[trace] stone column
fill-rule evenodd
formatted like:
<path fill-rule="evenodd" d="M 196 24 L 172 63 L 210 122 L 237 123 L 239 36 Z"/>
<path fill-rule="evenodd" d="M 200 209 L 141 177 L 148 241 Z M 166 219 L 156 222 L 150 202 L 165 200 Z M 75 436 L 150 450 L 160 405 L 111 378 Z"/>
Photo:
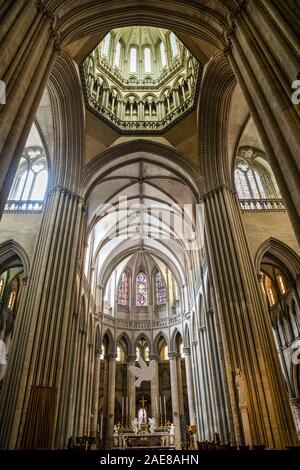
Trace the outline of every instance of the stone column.
<path fill-rule="evenodd" d="M 136 417 L 136 392 L 135 381 L 136 379 L 134 375 L 130 372 L 128 368 L 131 366 L 135 366 L 135 362 L 136 358 L 134 354 L 127 356 L 127 373 L 128 381 L 127 379 L 128 387 L 129 411 L 130 419 L 130 423 L 133 418 Z"/>
<path fill-rule="evenodd" d="M 183 385 L 182 387 L 183 381 L 182 377 L 181 356 L 179 352 L 178 355 L 176 359 L 177 365 L 177 381 L 178 387 L 179 407 L 180 418 L 181 432 L 183 438 L 184 436 L 185 428 L 186 424 L 184 410 L 183 389 Z"/>
<path fill-rule="evenodd" d="M 114 353 L 108 354 L 108 385 L 107 408 L 107 418 L 106 441 L 106 448 L 111 449 L 113 445 L 113 433 L 115 409 L 115 389 L 116 367 L 116 359 L 117 355 Z"/>
<path fill-rule="evenodd" d="M 0 122 L 6 125 L 1 125 L 0 134 L 1 167 L 0 182 L 0 215 L 1 215 L 13 181 L 24 146 L 49 76 L 59 50 L 57 39 L 57 34 L 54 27 L 53 16 L 46 7 L 39 2 L 31 0 L 27 2 L 12 2 L 6 10 L 2 30 L 0 34 L 1 39 L 0 64 L 0 77 L 5 80 L 6 90 L 6 104 L 0 109 Z"/>
<path fill-rule="evenodd" d="M 169 353 L 170 371 L 171 391 L 172 401 L 173 423 L 175 427 L 175 448 L 179 451 L 181 448 L 181 440 L 180 417 L 180 410 L 179 399 L 178 388 L 177 365 L 177 359 L 178 353 L 171 352 Z"/>
<path fill-rule="evenodd" d="M 65 433 L 67 428 L 65 408 L 69 406 L 69 375 L 65 373 L 64 367 L 69 357 L 70 330 L 73 321 L 72 296 L 75 289 L 77 266 L 82 238 L 83 218 L 82 201 L 79 196 L 62 187 L 56 187 L 49 193 L 46 203 L 32 267 L 28 280 L 27 293 L 22 312 L 15 330 L 15 342 L 19 348 L 13 348 L 11 360 L 2 390 L 2 404 L 0 410 L 1 421 L 3 425 L 1 432 L 1 445 L 6 448 L 31 448 L 36 445 L 33 439 L 32 427 L 40 436 L 38 445 L 50 449 L 55 443 L 54 429 L 57 433 L 58 445 L 61 449 L 65 444 Z M 28 412 L 28 407 L 35 405 L 32 401 L 35 395 L 43 402 L 43 390 L 47 390 L 52 416 L 50 421 L 43 420 L 47 413 L 46 408 L 39 407 L 38 416 Z"/>
<path fill-rule="evenodd" d="M 194 386 L 192 366 L 191 351 L 192 350 L 188 347 L 184 347 L 185 363 L 186 377 L 187 385 L 188 401 L 189 411 L 190 425 L 196 425 L 196 410 L 195 405 Z"/>
<path fill-rule="evenodd" d="M 155 362 L 155 375 L 153 379 L 151 381 L 151 409 L 152 417 L 156 418 L 157 421 L 158 417 L 158 409 L 157 409 L 159 397 L 159 385 L 158 366 L 158 362 L 159 356 L 155 354 L 154 354 L 150 356 L 150 360 L 154 360 Z"/>
<path fill-rule="evenodd" d="M 299 438 L 300 436 L 300 397 L 293 397 L 295 398 L 291 398 L 290 401 L 293 413 L 295 418 L 295 422 L 298 435 Z"/>
<path fill-rule="evenodd" d="M 99 394 L 100 374 L 101 362 L 100 358 L 101 356 L 101 352 L 98 348 L 95 352 L 95 356 L 94 373 L 93 381 L 92 402 L 92 406 L 91 410 L 92 414 L 91 427 L 91 436 L 96 437 L 97 427 L 98 414 Z"/>
<path fill-rule="evenodd" d="M 243 374 L 251 437 L 254 444 L 263 444 L 269 447 L 283 448 L 296 442 L 295 430 L 285 385 L 274 341 L 270 319 L 262 297 L 240 213 L 239 204 L 236 195 L 229 186 L 222 185 L 204 195 L 208 259 L 213 285 L 213 290 L 221 333 L 229 396 L 229 407 L 232 418 L 231 432 L 240 444 L 241 434 L 238 403 L 234 383 L 234 371 L 239 368 Z"/>
<path fill-rule="evenodd" d="M 300 241 L 300 194 L 298 189 L 300 185 L 300 156 L 299 152 L 300 142 L 299 105 L 292 103 L 292 84 L 297 78 L 299 70 L 299 40 L 293 26 L 297 17 L 289 8 L 284 8 L 285 2 L 273 2 L 266 0 L 258 1 L 243 1 L 231 17 L 231 28 L 228 33 L 228 44 L 224 51 L 227 56 L 245 97 L 263 144 L 291 219 L 296 235 Z"/>

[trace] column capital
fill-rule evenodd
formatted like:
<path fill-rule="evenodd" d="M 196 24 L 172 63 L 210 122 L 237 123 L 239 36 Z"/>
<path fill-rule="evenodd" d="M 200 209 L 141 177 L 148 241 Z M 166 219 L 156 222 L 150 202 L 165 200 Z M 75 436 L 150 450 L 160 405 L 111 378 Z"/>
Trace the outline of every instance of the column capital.
<path fill-rule="evenodd" d="M 84 202 L 83 198 L 79 194 L 75 193 L 67 188 L 61 185 L 56 185 L 49 190 L 47 194 L 47 198 L 54 194 L 58 192 L 65 195 L 66 196 L 70 199 L 76 200 L 78 202 Z"/>
<path fill-rule="evenodd" d="M 184 347 L 183 349 L 183 353 L 186 355 L 191 355 L 191 348 L 189 347 Z"/>
<path fill-rule="evenodd" d="M 257 278 L 260 284 L 263 280 L 263 274 L 262 273 L 258 273 L 257 276 Z"/>
<path fill-rule="evenodd" d="M 180 356 L 179 355 L 177 352 L 169 352 L 168 355 L 169 359 L 175 359 Z"/>
<path fill-rule="evenodd" d="M 117 357 L 117 353 L 115 352 L 111 352 L 113 353 L 109 353 L 106 355 L 107 359 L 116 359 Z"/>
<path fill-rule="evenodd" d="M 213 199 L 218 192 L 226 191 L 232 194 L 233 195 L 237 194 L 236 193 L 235 189 L 229 184 L 225 183 L 223 183 L 211 189 L 202 195 L 202 197 L 203 201 L 204 201 L 209 198 L 213 197 Z"/>

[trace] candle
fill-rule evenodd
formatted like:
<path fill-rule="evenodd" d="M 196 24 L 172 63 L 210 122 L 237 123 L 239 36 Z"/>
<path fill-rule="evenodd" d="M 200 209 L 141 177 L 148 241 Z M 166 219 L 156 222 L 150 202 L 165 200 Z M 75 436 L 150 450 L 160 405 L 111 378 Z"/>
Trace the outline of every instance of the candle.
<path fill-rule="evenodd" d="M 162 398 L 160 395 L 159 399 L 160 409 L 160 414 L 162 417 Z"/>
<path fill-rule="evenodd" d="M 166 420 L 166 400 L 164 395 L 163 399 L 164 397 L 164 408 L 165 422 Z"/>

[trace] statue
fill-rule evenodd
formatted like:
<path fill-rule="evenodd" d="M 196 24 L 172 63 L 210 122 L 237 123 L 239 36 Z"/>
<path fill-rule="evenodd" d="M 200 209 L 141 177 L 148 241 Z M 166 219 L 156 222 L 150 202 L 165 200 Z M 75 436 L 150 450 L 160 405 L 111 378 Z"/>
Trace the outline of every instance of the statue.
<path fill-rule="evenodd" d="M 135 434 L 137 435 L 138 433 L 138 419 L 136 418 L 134 418 L 131 423 L 132 424 L 132 428 Z"/>
<path fill-rule="evenodd" d="M 241 406 L 247 406 L 247 402 L 246 385 L 244 376 L 242 372 L 238 367 L 236 370 L 235 368 L 235 383 L 237 390 L 238 394 L 239 404 Z"/>
<path fill-rule="evenodd" d="M 148 418 L 149 425 L 149 429 L 151 434 L 154 434 L 156 426 L 156 420 L 153 416 L 153 418 Z"/>
<path fill-rule="evenodd" d="M 114 437 L 118 436 L 119 432 L 118 426 L 116 425 L 114 425 L 113 431 L 113 435 Z"/>
<path fill-rule="evenodd" d="M 173 423 L 171 423 L 170 430 L 169 432 L 170 436 L 174 436 L 175 434 L 175 427 Z"/>
<path fill-rule="evenodd" d="M 155 360 L 151 360 L 148 366 L 146 363 L 141 356 L 138 361 L 140 367 L 132 366 L 129 367 L 129 369 L 130 373 L 134 375 L 137 379 L 135 382 L 135 387 L 140 387 L 143 380 L 144 381 L 150 381 L 155 377 L 156 367 L 156 362 Z"/>

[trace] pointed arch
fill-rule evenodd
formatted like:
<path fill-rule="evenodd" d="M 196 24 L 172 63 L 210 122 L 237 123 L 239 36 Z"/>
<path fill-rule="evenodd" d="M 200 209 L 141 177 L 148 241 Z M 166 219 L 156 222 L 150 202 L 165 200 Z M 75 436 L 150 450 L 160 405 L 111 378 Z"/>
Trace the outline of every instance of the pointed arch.
<path fill-rule="evenodd" d="M 121 344 L 127 356 L 133 354 L 132 346 L 132 342 L 126 332 L 121 332 L 123 333 L 120 333 L 116 341 L 116 345 L 118 345 L 119 342 Z"/>
<path fill-rule="evenodd" d="M 296 279 L 300 272 L 300 258 L 295 251 L 283 242 L 277 239 L 271 237 L 263 243 L 258 250 L 255 257 L 255 265 L 257 273 L 259 274 L 262 261 L 264 256 L 269 255 L 276 260 L 277 260 L 279 267 L 282 265 L 287 268 L 292 278 Z"/>
<path fill-rule="evenodd" d="M 23 266 L 24 270 L 24 277 L 28 277 L 30 269 L 30 265 L 29 258 L 26 252 L 22 246 L 18 244 L 15 240 L 12 239 L 7 241 L 0 244 L 0 268 L 12 267 L 20 260 Z"/>
<path fill-rule="evenodd" d="M 112 354 L 116 352 L 116 346 L 114 337 L 109 327 L 104 332 L 103 336 L 103 340 L 102 342 L 104 343 L 106 350 L 106 354 Z"/>
<path fill-rule="evenodd" d="M 169 348 L 169 341 L 166 335 L 163 331 L 160 331 L 156 336 L 153 342 L 153 348 L 152 350 L 153 354 L 159 354 L 159 343 L 164 340 Z"/>
<path fill-rule="evenodd" d="M 170 341 L 170 352 L 179 352 L 178 344 L 179 340 L 183 341 L 183 337 L 181 331 L 176 327 L 172 333 Z"/>

